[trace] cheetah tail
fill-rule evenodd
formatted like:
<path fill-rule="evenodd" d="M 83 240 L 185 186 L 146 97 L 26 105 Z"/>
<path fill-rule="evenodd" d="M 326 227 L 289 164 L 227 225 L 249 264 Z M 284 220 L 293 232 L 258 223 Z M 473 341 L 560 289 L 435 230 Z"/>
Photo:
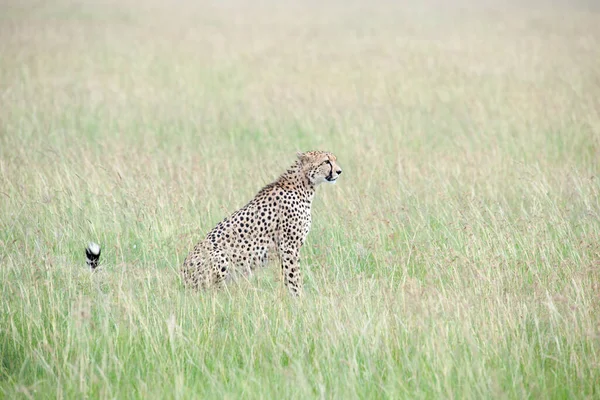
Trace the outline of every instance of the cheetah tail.
<path fill-rule="evenodd" d="M 98 267 L 101 250 L 100 246 L 98 244 L 91 242 L 86 249 L 86 262 L 89 267 L 93 270 L 94 270 Z"/>

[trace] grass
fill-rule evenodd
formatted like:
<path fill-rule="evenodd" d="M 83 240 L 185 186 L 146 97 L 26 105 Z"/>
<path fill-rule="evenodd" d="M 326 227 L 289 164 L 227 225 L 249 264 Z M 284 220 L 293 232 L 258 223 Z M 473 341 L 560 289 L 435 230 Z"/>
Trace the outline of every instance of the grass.
<path fill-rule="evenodd" d="M 584 4 L 474 5 L 428 5 L 349 2 L 249 3 L 233 0 L 221 3 L 57 0 L 50 2 L 4 0 L 0 10 L 0 398 L 600 398 L 600 15 Z M 214 224 L 243 204 L 293 162 L 296 150 L 331 149 L 345 171 L 337 185 L 319 188 L 314 206 L 313 227 L 301 256 L 307 295 L 299 301 L 287 297 L 275 265 L 220 292 L 194 293 L 184 290 L 176 274 L 187 252 Z M 85 267 L 84 250 L 89 240 L 103 245 L 100 271 L 92 274 Z"/>

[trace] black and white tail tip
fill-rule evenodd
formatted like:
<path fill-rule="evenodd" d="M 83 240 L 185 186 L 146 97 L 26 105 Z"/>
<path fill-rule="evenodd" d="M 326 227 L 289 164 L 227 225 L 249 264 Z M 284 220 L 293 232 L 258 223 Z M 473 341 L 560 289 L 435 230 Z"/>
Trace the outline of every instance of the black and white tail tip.
<path fill-rule="evenodd" d="M 91 242 L 86 249 L 86 262 L 89 267 L 93 270 L 94 270 L 98 267 L 101 250 L 100 245 L 99 245 L 95 243 Z"/>

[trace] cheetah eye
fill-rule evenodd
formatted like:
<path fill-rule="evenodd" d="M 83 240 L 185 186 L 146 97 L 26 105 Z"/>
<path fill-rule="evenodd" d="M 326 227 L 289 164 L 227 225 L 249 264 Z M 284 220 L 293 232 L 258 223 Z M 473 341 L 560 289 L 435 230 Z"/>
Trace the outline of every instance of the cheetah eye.
<path fill-rule="evenodd" d="M 331 164 L 331 161 L 329 160 L 327 160 L 323 163 L 327 164 Z"/>

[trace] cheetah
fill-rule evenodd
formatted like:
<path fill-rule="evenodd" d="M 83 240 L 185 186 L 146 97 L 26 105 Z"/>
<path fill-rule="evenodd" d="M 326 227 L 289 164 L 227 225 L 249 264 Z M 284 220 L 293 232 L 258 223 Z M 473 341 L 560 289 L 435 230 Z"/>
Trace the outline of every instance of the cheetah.
<path fill-rule="evenodd" d="M 234 279 L 236 275 L 248 276 L 258 267 L 266 265 L 269 258 L 278 258 L 281 263 L 284 284 L 292 296 L 302 295 L 303 284 L 299 266 L 299 252 L 305 241 L 311 226 L 311 207 L 317 186 L 324 182 L 335 183 L 342 171 L 337 162 L 336 156 L 327 151 L 310 151 L 305 153 L 298 152 L 296 162 L 275 181 L 262 188 L 250 202 L 216 225 L 194 248 L 187 256 L 181 270 L 183 281 L 186 287 L 205 289 L 211 287 L 220 288 L 225 283 Z"/>

